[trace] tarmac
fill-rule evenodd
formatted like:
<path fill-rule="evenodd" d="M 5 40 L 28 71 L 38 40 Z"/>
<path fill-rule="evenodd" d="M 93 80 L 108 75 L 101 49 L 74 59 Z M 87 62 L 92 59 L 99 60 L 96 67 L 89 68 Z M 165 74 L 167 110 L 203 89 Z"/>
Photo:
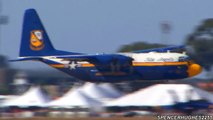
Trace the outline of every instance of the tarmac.
<path fill-rule="evenodd" d="M 157 117 L 155 116 L 144 116 L 142 117 L 113 117 L 103 118 L 95 117 L 75 118 L 58 118 L 42 117 L 26 118 L 0 118 L 0 120 L 157 120 Z"/>

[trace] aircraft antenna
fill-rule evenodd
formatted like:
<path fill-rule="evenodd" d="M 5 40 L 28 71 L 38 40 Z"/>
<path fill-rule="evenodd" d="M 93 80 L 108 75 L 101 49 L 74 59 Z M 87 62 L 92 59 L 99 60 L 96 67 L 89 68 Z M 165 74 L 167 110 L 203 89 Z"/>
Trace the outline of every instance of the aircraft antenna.
<path fill-rule="evenodd" d="M 170 38 L 171 30 L 171 23 L 168 21 L 163 21 L 163 23 L 162 21 L 160 25 L 161 35 L 161 42 L 164 44 L 171 44 L 171 41 L 168 41 L 172 38 Z"/>

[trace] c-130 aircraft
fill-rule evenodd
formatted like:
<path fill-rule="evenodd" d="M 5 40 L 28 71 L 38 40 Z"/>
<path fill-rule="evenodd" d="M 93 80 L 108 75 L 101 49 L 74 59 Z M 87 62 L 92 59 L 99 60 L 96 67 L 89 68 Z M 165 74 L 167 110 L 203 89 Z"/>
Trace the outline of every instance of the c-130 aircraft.
<path fill-rule="evenodd" d="M 20 50 L 18 59 L 10 61 L 26 61 L 30 60 L 42 62 L 50 66 L 66 73 L 74 77 L 84 81 L 97 82 L 110 82 L 137 81 L 157 81 L 182 79 L 194 76 L 200 73 L 202 69 L 200 65 L 193 62 L 185 53 L 171 52 L 170 51 L 184 47 L 182 46 L 173 46 L 169 47 L 144 50 L 135 51 L 126 53 L 102 54 L 90 54 L 71 52 L 64 51 L 55 49 L 52 44 L 47 34 L 35 9 L 27 9 L 24 14 L 24 18 L 22 34 Z"/>

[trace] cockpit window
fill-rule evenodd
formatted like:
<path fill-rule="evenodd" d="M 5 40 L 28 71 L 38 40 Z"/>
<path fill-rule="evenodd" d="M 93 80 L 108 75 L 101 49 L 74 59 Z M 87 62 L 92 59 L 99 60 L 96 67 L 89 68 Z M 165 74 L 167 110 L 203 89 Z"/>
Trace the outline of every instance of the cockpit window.
<path fill-rule="evenodd" d="M 182 56 L 180 57 L 179 58 L 179 62 L 189 61 L 190 59 L 190 57 L 186 56 Z"/>

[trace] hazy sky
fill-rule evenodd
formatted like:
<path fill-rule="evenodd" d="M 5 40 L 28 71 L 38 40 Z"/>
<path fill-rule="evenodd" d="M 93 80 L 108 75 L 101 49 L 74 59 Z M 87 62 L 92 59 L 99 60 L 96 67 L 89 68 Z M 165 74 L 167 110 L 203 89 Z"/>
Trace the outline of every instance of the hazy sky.
<path fill-rule="evenodd" d="M 9 24 L 1 26 L 1 31 L 0 52 L 10 58 L 8 59 L 16 58 L 18 54 L 20 42 L 23 16 L 24 10 L 30 8 L 35 8 L 39 14 L 48 33 L 51 40 L 56 48 L 69 51 L 84 52 L 89 53 L 104 52 L 109 53 L 114 52 L 122 45 L 131 43 L 136 41 L 157 42 L 157 43 L 166 42 L 169 44 L 182 44 L 186 36 L 193 31 L 196 26 L 200 24 L 202 20 L 213 17 L 213 0 L 2 0 L 2 9 L 1 14 L 9 16 Z M 172 30 L 168 40 L 162 40 L 162 35 L 160 31 L 160 23 L 164 21 L 169 21 L 172 25 Z M 37 68 L 44 65 L 33 62 L 22 63 L 14 63 L 13 66 L 23 68 L 28 68 L 27 66 Z"/>

